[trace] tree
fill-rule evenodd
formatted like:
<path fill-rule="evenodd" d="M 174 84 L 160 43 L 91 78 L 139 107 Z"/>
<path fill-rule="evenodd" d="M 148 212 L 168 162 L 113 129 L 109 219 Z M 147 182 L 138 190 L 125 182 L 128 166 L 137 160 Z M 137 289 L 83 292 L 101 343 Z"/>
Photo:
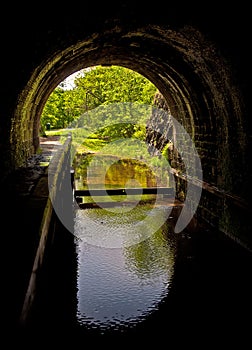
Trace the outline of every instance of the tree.
<path fill-rule="evenodd" d="M 126 102 L 135 102 L 142 104 L 152 105 L 157 88 L 148 80 L 145 77 L 134 71 L 120 66 L 112 66 L 108 67 L 96 66 L 83 71 L 83 75 L 75 77 L 75 87 L 70 90 L 66 90 L 63 82 L 52 92 L 44 108 L 41 118 L 41 125 L 45 128 L 46 124 L 50 122 L 51 128 L 64 128 L 70 125 L 77 126 L 79 122 L 86 127 L 91 129 L 95 129 L 104 127 L 105 120 L 109 125 L 113 124 L 111 130 L 104 128 L 100 134 L 104 136 L 118 135 L 118 130 L 119 126 L 124 137 L 129 137 L 136 132 L 140 135 L 142 131 L 131 123 L 132 116 L 128 110 L 126 114 L 121 113 L 110 115 L 104 115 L 98 107 L 103 106 Z M 96 109 L 95 115 L 89 112 Z M 118 129 L 115 125 L 118 124 Z"/>

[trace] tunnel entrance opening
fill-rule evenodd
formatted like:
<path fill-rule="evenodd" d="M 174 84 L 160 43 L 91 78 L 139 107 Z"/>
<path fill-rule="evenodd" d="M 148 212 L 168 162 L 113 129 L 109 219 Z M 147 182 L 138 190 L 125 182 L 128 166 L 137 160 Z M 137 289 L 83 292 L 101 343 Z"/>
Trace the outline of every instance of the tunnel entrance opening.
<path fill-rule="evenodd" d="M 186 132 L 191 136 L 187 139 L 193 143 L 183 142 L 183 146 L 186 145 L 187 149 L 183 149 L 183 152 L 179 152 L 174 145 L 180 132 L 170 135 L 169 141 L 166 143 L 167 138 L 162 139 L 163 134 L 160 135 L 159 129 L 152 126 L 155 132 L 148 135 L 151 146 L 159 144 L 157 149 L 165 150 L 165 155 L 171 164 L 173 164 L 173 171 L 172 175 L 176 180 L 176 194 L 179 200 L 184 201 L 188 193 L 188 180 L 184 175 L 185 165 L 187 165 L 186 169 L 199 169 L 201 165 L 201 160 L 196 161 L 193 158 L 193 165 L 188 166 L 188 162 L 184 162 L 184 158 L 190 153 L 194 141 L 198 149 L 202 142 L 207 142 L 204 135 L 200 137 L 201 132 L 199 122 L 203 117 L 199 114 L 205 111 L 208 100 L 206 96 L 202 99 L 202 95 L 197 95 L 197 87 L 199 83 L 196 78 L 196 85 L 192 84 L 190 96 L 189 89 L 189 81 L 184 80 L 188 73 L 182 69 L 183 73 L 176 71 L 172 71 L 171 67 L 166 67 L 168 73 L 164 76 L 159 67 L 153 61 L 151 65 L 146 66 L 150 69 L 144 72 L 144 77 L 150 77 L 159 89 L 156 94 L 156 101 L 158 106 L 163 110 L 168 111 L 168 118 L 173 112 L 177 120 L 186 126 Z M 117 66 L 121 67 L 120 63 L 125 62 L 123 67 L 130 67 L 139 72 L 143 72 L 142 68 L 133 60 L 127 61 L 123 55 L 119 59 L 111 57 L 111 62 L 108 66 Z M 197 190 L 202 188 L 202 179 L 199 175 L 199 179 L 193 175 L 190 180 L 191 194 L 197 193 Z M 90 88 L 85 96 L 84 107 L 86 111 L 88 102 L 93 97 L 99 100 Z M 194 214 L 193 200 L 186 209 L 189 207 L 189 214 L 184 210 L 185 216 L 189 216 L 188 223 L 192 218 L 190 214 L 191 210 L 191 203 Z M 164 121 L 161 117 L 161 128 L 165 129 L 164 125 L 169 124 L 169 118 Z M 37 132 L 39 123 L 37 119 L 35 132 Z M 161 115 L 156 115 L 152 120 L 158 119 Z M 210 126 L 215 122 L 210 118 Z M 215 134 L 213 134 L 214 139 L 208 144 L 213 144 L 212 141 L 215 140 Z M 49 100 L 49 94 L 47 89 L 47 97 Z M 218 213 L 212 212 L 211 214 L 218 215 Z M 204 169 L 206 169 L 205 163 L 203 163 Z M 216 175 L 215 170 L 211 174 Z M 191 226 L 195 228 L 194 224 L 195 220 Z M 155 154 L 155 146 L 153 154 Z M 195 95 L 198 98 L 194 99 Z M 155 73 L 155 66 L 157 70 Z M 43 112 L 41 110 L 40 116 Z"/>
<path fill-rule="evenodd" d="M 7 171 L 15 169 L 24 163 L 26 159 L 39 149 L 40 118 L 45 104 L 51 93 L 60 82 L 69 75 L 85 67 L 96 65 L 116 65 L 126 67 L 140 73 L 155 84 L 169 107 L 172 115 L 186 130 L 194 142 L 200 157 L 204 176 L 204 191 L 198 214 L 201 218 L 248 248 L 251 246 L 248 230 L 249 222 L 244 226 L 240 221 L 240 210 L 250 212 L 248 190 L 249 184 L 244 182 L 241 175 L 249 162 L 247 156 L 248 140 L 243 122 L 244 112 L 243 99 L 232 66 L 218 46 L 199 28 L 190 24 L 168 27 L 163 24 L 155 24 L 126 26 L 112 21 L 104 23 L 103 31 L 94 32 L 90 30 L 78 33 L 77 37 L 68 37 L 57 44 L 50 53 L 46 53 L 27 75 L 20 90 L 8 134 L 8 141 L 5 146 L 9 145 L 10 152 L 4 152 L 5 164 L 9 164 Z M 236 154 L 242 155 L 237 162 Z M 181 176 L 179 182 L 184 183 Z M 181 198 L 185 195 L 182 190 Z"/>

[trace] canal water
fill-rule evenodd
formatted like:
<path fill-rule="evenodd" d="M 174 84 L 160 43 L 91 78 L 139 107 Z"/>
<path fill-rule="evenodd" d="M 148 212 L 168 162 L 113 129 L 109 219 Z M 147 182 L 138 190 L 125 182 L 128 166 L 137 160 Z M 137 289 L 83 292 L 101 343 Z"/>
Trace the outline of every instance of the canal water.
<path fill-rule="evenodd" d="M 38 291 L 33 314 L 32 329 L 64 337 L 71 336 L 74 340 L 101 339 L 131 339 L 165 341 L 167 345 L 175 341 L 177 345 L 182 341 L 192 344 L 202 342 L 202 349 L 208 343 L 223 340 L 238 339 L 242 342 L 250 332 L 252 305 L 252 295 L 251 278 L 252 258 L 251 253 L 224 235 L 202 224 L 193 231 L 187 229 L 179 233 L 174 233 L 174 227 L 182 206 L 167 197 L 156 198 L 152 195 L 141 201 L 137 198 L 109 198 L 114 203 L 109 207 L 96 207 L 76 210 L 74 218 L 74 235 L 65 230 L 59 220 L 55 225 L 52 248 L 48 254 L 44 269 L 42 282 Z M 132 174 L 132 165 L 126 167 L 119 162 L 114 168 L 115 176 L 107 176 L 106 181 L 110 178 L 117 179 L 116 184 L 106 183 L 106 186 L 135 186 L 136 182 L 146 187 L 147 183 L 153 185 L 153 173 L 147 176 Z M 76 183 L 78 189 L 86 189 L 85 176 L 80 176 Z M 119 178 L 119 173 L 123 175 L 122 166 L 131 171 L 123 178 Z M 96 198 L 83 198 L 83 202 L 98 201 Z M 106 198 L 99 198 L 99 203 L 105 203 Z M 95 186 L 99 182 L 98 177 L 94 177 Z"/>

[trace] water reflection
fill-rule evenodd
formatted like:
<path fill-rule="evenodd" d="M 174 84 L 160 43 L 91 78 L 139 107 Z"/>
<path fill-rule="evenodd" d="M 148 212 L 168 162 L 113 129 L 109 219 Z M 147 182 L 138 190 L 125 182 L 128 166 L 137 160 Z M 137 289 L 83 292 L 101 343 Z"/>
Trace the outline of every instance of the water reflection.
<path fill-rule="evenodd" d="M 136 185 L 143 187 L 166 186 L 173 185 L 173 181 L 169 176 L 167 162 L 163 163 L 156 157 L 151 160 L 155 159 L 158 164 L 156 167 L 149 164 L 140 159 L 135 159 L 125 158 L 123 159 L 113 155 L 99 154 L 91 154 L 93 153 L 83 155 L 77 154 L 74 160 L 75 176 L 75 185 L 77 189 L 98 188 L 105 186 L 106 188 L 127 187 L 136 187 Z"/>
<path fill-rule="evenodd" d="M 95 201 L 101 206 L 90 209 L 77 210 L 75 218 L 75 231 L 78 259 L 78 310 L 77 317 L 79 324 L 91 329 L 98 329 L 102 332 L 109 329 L 116 330 L 124 328 L 130 328 L 147 318 L 154 310 L 158 310 L 159 304 L 167 294 L 173 274 L 175 251 L 175 247 L 168 238 L 171 230 L 167 223 L 172 207 L 166 204 L 162 195 L 143 195 L 126 196 L 84 197 L 82 203 L 91 203 Z M 97 188 L 117 188 L 169 186 L 168 171 L 159 166 L 155 171 L 139 159 L 120 159 L 113 155 L 89 155 L 76 157 L 76 180 L 75 185 L 76 189 Z M 101 204 L 105 202 L 114 202 L 110 207 Z"/>
<path fill-rule="evenodd" d="M 105 209 L 87 209 L 83 211 L 77 211 L 75 219 L 75 236 L 79 238 L 83 241 L 90 244 L 107 248 L 113 248 L 130 247 L 147 239 L 153 235 L 167 220 L 171 211 L 172 207 L 161 205 L 154 207 L 150 204 L 140 204 L 135 206 L 113 206 L 113 208 Z"/>
<path fill-rule="evenodd" d="M 168 229 L 168 225 L 166 224 L 149 238 L 134 245 L 118 248 L 108 248 L 87 243 L 84 231 L 76 232 L 78 237 L 77 241 L 78 261 L 78 322 L 85 327 L 94 328 L 98 328 L 102 331 L 108 329 L 130 328 L 147 317 L 152 311 L 157 310 L 160 302 L 167 294 L 170 282 L 173 275 L 175 248 L 167 239 Z M 80 211 L 83 220 L 91 214 L 93 218 L 96 213 L 98 221 L 101 218 L 100 209 L 91 209 L 89 210 Z M 108 212 L 107 216 L 103 213 L 104 221 L 109 220 L 111 224 L 113 220 Z M 97 235 L 91 226 L 89 227 L 89 235 Z M 76 230 L 81 227 L 77 223 Z M 130 226 L 127 232 L 130 235 Z"/>

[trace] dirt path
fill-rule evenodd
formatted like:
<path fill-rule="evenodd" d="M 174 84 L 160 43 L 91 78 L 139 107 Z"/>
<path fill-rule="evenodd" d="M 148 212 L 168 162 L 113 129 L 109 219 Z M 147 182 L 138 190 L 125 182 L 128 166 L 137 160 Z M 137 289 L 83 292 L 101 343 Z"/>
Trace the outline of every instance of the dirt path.
<path fill-rule="evenodd" d="M 46 137 L 40 137 L 40 147 L 42 151 L 42 155 L 45 157 L 53 156 L 54 151 L 55 153 L 61 144 L 59 140 L 60 140 L 60 136 L 48 136 Z"/>

